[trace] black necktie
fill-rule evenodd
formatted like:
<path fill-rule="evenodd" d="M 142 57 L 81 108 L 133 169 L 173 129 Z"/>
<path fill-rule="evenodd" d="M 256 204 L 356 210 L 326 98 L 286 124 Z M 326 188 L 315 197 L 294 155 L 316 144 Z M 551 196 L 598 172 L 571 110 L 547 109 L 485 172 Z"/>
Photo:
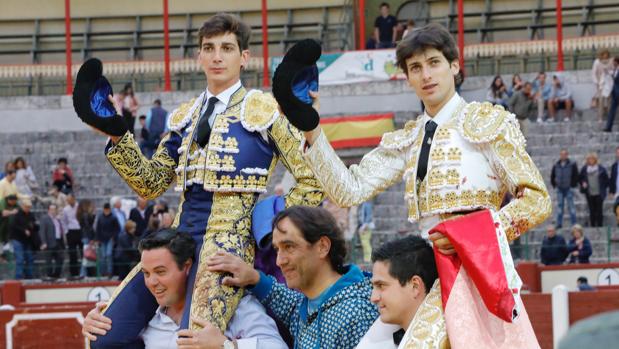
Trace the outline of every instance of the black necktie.
<path fill-rule="evenodd" d="M 422 182 L 426 175 L 427 171 L 428 161 L 430 149 L 432 143 L 432 139 L 438 125 L 431 120 L 426 123 L 425 128 L 425 132 L 423 140 L 422 146 L 418 163 L 417 179 Z"/>
<path fill-rule="evenodd" d="M 202 114 L 200 119 L 198 123 L 197 130 L 195 138 L 200 147 L 204 147 L 208 142 L 211 131 L 211 127 L 209 123 L 209 119 L 214 110 L 215 104 L 219 101 L 215 96 L 208 98 L 208 104 L 206 110 Z"/>
<path fill-rule="evenodd" d="M 405 333 L 405 329 L 401 329 L 393 333 L 393 340 L 396 346 L 400 346 L 399 345 L 402 340 Z"/>

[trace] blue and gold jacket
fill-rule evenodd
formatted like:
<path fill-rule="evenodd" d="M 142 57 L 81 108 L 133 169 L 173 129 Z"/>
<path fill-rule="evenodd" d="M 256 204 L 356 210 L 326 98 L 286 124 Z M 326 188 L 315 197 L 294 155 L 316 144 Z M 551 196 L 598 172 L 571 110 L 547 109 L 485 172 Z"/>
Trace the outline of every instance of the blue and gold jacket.
<path fill-rule="evenodd" d="M 197 98 L 178 107 L 169 118 L 170 133 L 163 138 L 156 152 L 150 160 L 142 155 L 137 144 L 130 133 L 125 134 L 116 145 L 107 145 L 106 154 L 111 164 L 133 190 L 142 197 L 152 199 L 161 195 L 176 181 L 175 190 L 182 192 L 179 208 L 174 224 L 179 230 L 203 235 L 208 222 L 209 231 L 237 229 L 249 232 L 251 212 L 259 194 L 266 192 L 267 182 L 277 163 L 280 159 L 298 182 L 285 197 L 287 207 L 300 204 L 317 206 L 322 200 L 323 194 L 319 184 L 301 156 L 300 145 L 302 135 L 299 130 L 290 125 L 285 117 L 279 114 L 277 104 L 272 95 L 258 90 L 247 91 L 242 86 L 233 94 L 225 111 L 215 116 L 211 134 L 207 146 L 201 149 L 193 140 L 204 93 Z"/>

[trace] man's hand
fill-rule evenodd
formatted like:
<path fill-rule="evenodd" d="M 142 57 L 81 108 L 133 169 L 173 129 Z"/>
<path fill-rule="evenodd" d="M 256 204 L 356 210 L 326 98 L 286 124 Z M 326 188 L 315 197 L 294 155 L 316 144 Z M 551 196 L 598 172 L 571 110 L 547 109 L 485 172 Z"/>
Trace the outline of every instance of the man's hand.
<path fill-rule="evenodd" d="M 432 241 L 433 245 L 437 247 L 439 252 L 445 255 L 452 255 L 456 254 L 456 252 L 453 246 L 447 237 L 446 237 L 441 233 L 436 232 L 429 235 L 429 239 Z"/>
<path fill-rule="evenodd" d="M 308 131 L 304 132 L 304 134 L 307 142 L 311 147 L 315 141 L 320 134 L 321 130 L 320 126 L 317 126 L 316 128 L 310 131 Z M 318 113 L 320 108 L 319 93 L 316 91 L 309 91 L 309 94 L 313 101 L 312 107 L 315 109 Z"/>
<path fill-rule="evenodd" d="M 185 329 L 178 332 L 179 339 L 177 341 L 178 349 L 221 349 L 224 343 L 227 339 L 219 329 L 208 322 L 204 320 L 192 317 L 192 321 L 203 328 L 200 330 L 191 330 Z"/>
<path fill-rule="evenodd" d="M 26 229 L 25 231 L 25 235 L 28 237 L 32 236 L 31 235 L 31 232 L 30 231 Z"/>
<path fill-rule="evenodd" d="M 47 249 L 47 243 L 46 245 L 45 243 L 41 245 L 40 250 L 42 250 L 42 251 Z"/>
<path fill-rule="evenodd" d="M 98 302 L 95 308 L 90 311 L 87 315 L 82 326 L 82 335 L 91 341 L 96 341 L 97 339 L 96 335 L 105 335 L 111 328 L 112 322 L 109 318 L 102 315 L 103 309 L 107 306 L 107 302 Z"/>
<path fill-rule="evenodd" d="M 227 272 L 233 274 L 232 278 L 229 276 L 223 277 L 222 284 L 229 286 L 244 287 L 248 285 L 254 285 L 258 283 L 261 275 L 251 266 L 246 263 L 239 257 L 219 250 L 215 255 L 207 258 L 206 260 L 207 266 L 209 271 L 218 272 Z"/>

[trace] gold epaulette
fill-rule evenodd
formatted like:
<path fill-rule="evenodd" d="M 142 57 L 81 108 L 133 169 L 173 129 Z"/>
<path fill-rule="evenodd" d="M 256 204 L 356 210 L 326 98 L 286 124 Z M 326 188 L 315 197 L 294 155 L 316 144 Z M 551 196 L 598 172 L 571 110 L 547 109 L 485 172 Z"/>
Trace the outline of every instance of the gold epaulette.
<path fill-rule="evenodd" d="M 478 103 L 480 102 L 474 102 L 469 104 L 459 116 L 458 125 L 458 129 L 461 135 L 469 142 L 478 144 L 491 142 L 497 138 L 503 131 L 507 125 L 511 123 L 516 124 L 515 116 L 501 106 L 492 104 L 488 102 Z"/>
<path fill-rule="evenodd" d="M 387 149 L 399 149 L 403 148 L 412 144 L 416 137 L 415 136 L 419 130 L 417 126 L 417 120 L 410 120 L 405 124 L 404 128 L 391 132 L 385 133 L 382 137 L 380 144 L 383 147 Z"/>
<path fill-rule="evenodd" d="M 191 115 L 190 111 L 196 102 L 197 98 L 195 98 L 190 101 L 182 104 L 171 113 L 168 119 L 168 129 L 172 131 L 179 131 L 188 124 L 191 120 L 192 115 Z"/>
<path fill-rule="evenodd" d="M 247 130 L 253 132 L 260 132 L 269 128 L 280 115 L 278 108 L 278 104 L 272 94 L 263 92 L 259 90 L 250 90 L 245 97 L 242 103 L 240 117 L 243 127 Z"/>

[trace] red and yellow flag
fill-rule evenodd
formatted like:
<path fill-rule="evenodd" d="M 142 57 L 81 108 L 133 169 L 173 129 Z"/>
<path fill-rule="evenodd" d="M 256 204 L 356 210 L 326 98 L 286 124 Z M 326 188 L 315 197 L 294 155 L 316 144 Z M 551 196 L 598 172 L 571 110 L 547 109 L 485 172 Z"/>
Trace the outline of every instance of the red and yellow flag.
<path fill-rule="evenodd" d="M 330 142 L 334 149 L 375 146 L 379 144 L 383 133 L 394 131 L 394 113 L 386 113 L 384 114 L 359 115 L 324 118 L 321 119 L 320 124 L 327 138 Z"/>

